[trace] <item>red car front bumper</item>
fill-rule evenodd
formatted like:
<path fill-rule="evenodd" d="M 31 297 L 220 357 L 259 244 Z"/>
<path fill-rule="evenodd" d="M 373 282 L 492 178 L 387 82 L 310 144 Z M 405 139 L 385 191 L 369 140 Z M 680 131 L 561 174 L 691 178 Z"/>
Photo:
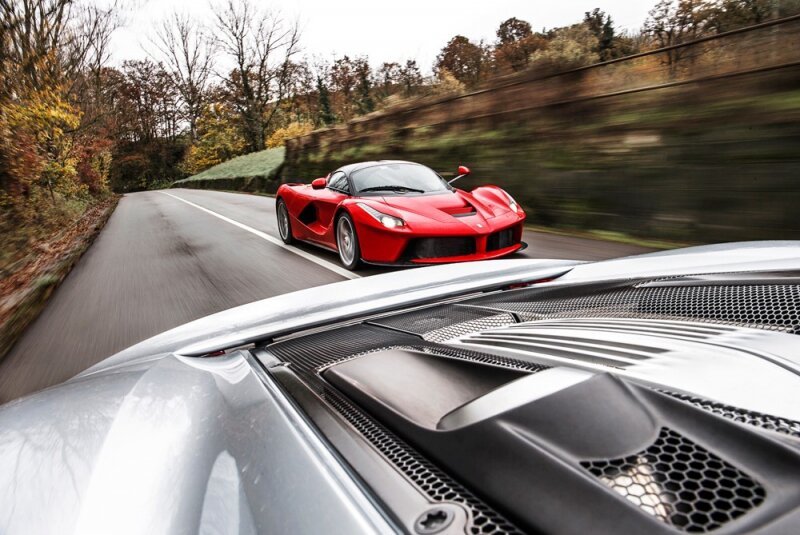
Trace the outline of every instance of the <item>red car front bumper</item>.
<path fill-rule="evenodd" d="M 485 232 L 425 233 L 407 232 L 385 229 L 377 225 L 362 225 L 358 229 L 362 260 L 372 264 L 414 265 L 464 262 L 498 258 L 514 253 L 522 248 L 522 220 L 518 219 L 511 224 L 489 229 Z"/>

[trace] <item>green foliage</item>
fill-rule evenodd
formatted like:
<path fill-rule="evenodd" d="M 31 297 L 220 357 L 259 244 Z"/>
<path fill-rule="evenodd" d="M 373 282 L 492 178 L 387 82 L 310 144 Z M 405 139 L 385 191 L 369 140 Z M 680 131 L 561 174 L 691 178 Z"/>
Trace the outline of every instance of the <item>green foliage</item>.
<path fill-rule="evenodd" d="M 369 66 L 366 62 L 357 66 L 357 78 L 358 82 L 357 89 L 357 108 L 360 114 L 366 114 L 375 110 L 375 103 L 372 94 L 372 88 L 371 75 Z"/>
<path fill-rule="evenodd" d="M 584 23 L 594 35 L 597 40 L 597 47 L 596 52 L 600 61 L 606 61 L 618 57 L 615 51 L 615 32 L 611 17 L 596 7 L 592 12 L 585 12 Z"/>
<path fill-rule="evenodd" d="M 330 97 L 329 90 L 323 81 L 322 77 L 318 76 L 317 79 L 317 88 L 319 103 L 319 120 L 322 125 L 330 125 L 336 120 L 331 108 Z"/>

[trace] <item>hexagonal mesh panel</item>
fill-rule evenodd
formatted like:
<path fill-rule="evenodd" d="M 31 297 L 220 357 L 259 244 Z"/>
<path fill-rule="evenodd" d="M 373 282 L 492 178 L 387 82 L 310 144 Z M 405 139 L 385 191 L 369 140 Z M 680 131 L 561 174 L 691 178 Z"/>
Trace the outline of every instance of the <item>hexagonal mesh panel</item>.
<path fill-rule="evenodd" d="M 645 512 L 674 527 L 689 532 L 707 532 L 718 528 L 761 504 L 766 496 L 765 489 L 748 475 L 687 438 L 670 429 L 662 428 L 656 441 L 642 452 L 619 459 L 586 461 L 580 464 L 610 487 Z"/>
<path fill-rule="evenodd" d="M 446 327 L 427 332 L 422 336 L 426 340 L 436 342 L 443 342 L 461 336 L 485 330 L 501 327 L 508 325 L 515 324 L 517 320 L 509 313 L 501 313 L 459 323 Z"/>
<path fill-rule="evenodd" d="M 520 290 L 496 294 L 467 302 L 476 305 L 490 305 L 496 308 L 519 313 L 526 319 L 573 317 L 652 317 L 700 320 L 782 330 L 796 334 L 800 333 L 800 285 L 790 284 L 748 285 L 735 285 L 681 286 L 659 287 L 631 287 L 566 298 L 549 298 L 538 289 Z"/>
<path fill-rule="evenodd" d="M 712 413 L 734 421 L 781 433 L 800 438 L 800 422 L 780 417 L 748 410 L 693 396 L 663 390 L 659 391 Z"/>

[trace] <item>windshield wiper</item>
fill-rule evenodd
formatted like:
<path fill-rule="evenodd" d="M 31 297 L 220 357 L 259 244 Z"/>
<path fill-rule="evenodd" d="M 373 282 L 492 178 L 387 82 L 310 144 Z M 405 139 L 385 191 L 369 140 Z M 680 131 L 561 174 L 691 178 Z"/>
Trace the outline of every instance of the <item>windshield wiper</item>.
<path fill-rule="evenodd" d="M 361 189 L 360 192 L 380 191 L 384 190 L 389 191 L 404 192 L 408 192 L 425 193 L 425 191 L 423 190 L 416 189 L 403 186 L 391 185 L 385 185 L 383 186 L 378 186 Z"/>

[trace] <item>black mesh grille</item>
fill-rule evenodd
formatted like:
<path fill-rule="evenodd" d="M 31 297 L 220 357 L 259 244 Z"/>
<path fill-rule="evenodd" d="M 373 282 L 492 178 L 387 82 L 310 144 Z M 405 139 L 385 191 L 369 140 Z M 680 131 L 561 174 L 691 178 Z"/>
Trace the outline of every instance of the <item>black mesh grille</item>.
<path fill-rule="evenodd" d="M 689 395 L 660 390 L 661 392 L 676 398 L 712 413 L 734 421 L 781 433 L 800 438 L 800 422 L 731 406 L 724 404 Z"/>
<path fill-rule="evenodd" d="M 267 347 L 279 359 L 292 363 L 300 372 L 314 373 L 335 363 L 374 351 L 395 348 L 402 348 L 420 351 L 446 358 L 453 358 L 472 361 L 535 373 L 550 368 L 547 366 L 510 358 L 450 347 L 427 341 L 419 337 L 370 325 L 359 324 L 306 335 L 273 343 Z"/>
<path fill-rule="evenodd" d="M 274 343 L 268 347 L 271 352 L 280 359 L 294 364 L 303 370 L 311 371 L 357 354 L 385 347 L 400 345 L 412 345 L 421 341 L 419 337 L 368 325 L 359 324 L 315 333 Z"/>
<path fill-rule="evenodd" d="M 509 313 L 501 313 L 460 323 L 432 331 L 430 331 L 423 335 L 426 340 L 437 342 L 443 342 L 458 337 L 484 330 L 502 327 L 516 323 L 514 316 Z"/>
<path fill-rule="evenodd" d="M 461 335 L 486 329 L 499 327 L 515 323 L 514 317 L 508 313 L 502 313 L 484 308 L 468 307 L 451 304 L 446 304 L 380 318 L 370 321 L 371 324 L 381 325 L 422 336 L 427 340 L 442 341 Z"/>
<path fill-rule="evenodd" d="M 358 324 L 279 341 L 268 346 L 269 351 L 280 359 L 291 363 L 300 376 L 349 422 L 393 464 L 435 501 L 452 501 L 465 505 L 472 513 L 472 533 L 481 534 L 521 533 L 516 527 L 388 430 L 352 404 L 319 377 L 318 371 L 336 363 L 375 351 L 397 347 L 421 351 L 444 358 L 463 359 L 525 371 L 532 373 L 547 369 L 546 366 L 449 347 L 426 341 L 417 336 L 389 330 L 377 326 Z"/>
<path fill-rule="evenodd" d="M 619 459 L 587 461 L 581 464 L 603 482 L 639 508 L 664 522 L 687 532 L 706 532 L 716 529 L 763 503 L 766 493 L 762 486 L 745 473 L 673 430 L 662 428 L 657 440 L 642 452 Z"/>
<path fill-rule="evenodd" d="M 514 230 L 510 228 L 488 235 L 486 248 L 488 252 L 504 248 L 509 247 L 515 243 L 514 238 Z"/>
<path fill-rule="evenodd" d="M 800 332 L 800 285 L 788 284 L 772 284 L 768 285 L 724 285 L 657 287 L 641 288 L 629 287 L 581 296 L 554 298 L 536 289 L 518 290 L 471 300 L 469 304 L 486 305 L 518 313 L 526 319 L 570 317 L 650 317 L 688 319 L 727 323 L 748 326 L 783 330 L 796 334 Z"/>
<path fill-rule="evenodd" d="M 433 501 L 447 501 L 461 503 L 472 511 L 472 521 L 471 532 L 475 534 L 486 534 L 521 533 L 521 531 L 476 497 L 465 488 L 453 480 L 391 432 L 355 407 L 330 388 L 325 387 L 323 395 L 327 402 L 341 414 L 388 459 L 428 495 Z"/>
<path fill-rule="evenodd" d="M 476 253 L 476 248 L 475 239 L 471 237 L 443 237 L 441 238 L 420 238 L 410 240 L 403 257 L 407 260 L 416 259 L 422 259 L 439 258 L 470 255 Z"/>

